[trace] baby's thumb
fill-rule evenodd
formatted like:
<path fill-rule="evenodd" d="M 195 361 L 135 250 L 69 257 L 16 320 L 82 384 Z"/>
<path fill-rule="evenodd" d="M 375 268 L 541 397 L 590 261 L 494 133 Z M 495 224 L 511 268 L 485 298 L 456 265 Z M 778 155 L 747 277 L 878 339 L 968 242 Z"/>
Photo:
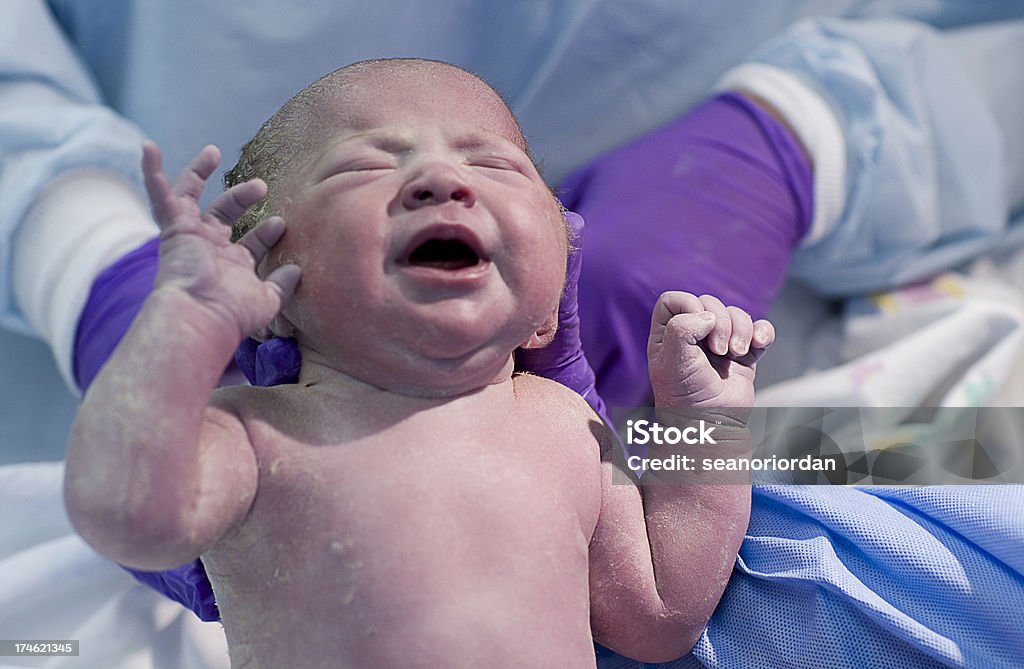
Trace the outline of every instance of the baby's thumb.
<path fill-rule="evenodd" d="M 706 364 L 706 356 L 699 344 L 715 328 L 716 316 L 711 312 L 705 311 L 698 313 L 687 313 L 674 315 L 665 325 L 660 348 L 655 354 L 662 364 L 668 366 L 663 370 L 677 379 L 693 371 L 694 365 Z"/>
<path fill-rule="evenodd" d="M 665 326 L 664 345 L 683 349 L 691 349 L 710 334 L 716 323 L 716 315 L 710 311 L 704 311 L 699 313 L 692 313 L 678 314 L 672 317 Z"/>
<path fill-rule="evenodd" d="M 656 398 L 662 398 L 658 403 L 663 403 L 663 397 L 670 396 L 689 395 L 698 391 L 709 363 L 707 356 L 699 344 L 714 328 L 716 317 L 712 312 L 676 314 L 665 324 L 660 345 L 652 345 L 649 351 L 649 368 L 652 385 Z"/>

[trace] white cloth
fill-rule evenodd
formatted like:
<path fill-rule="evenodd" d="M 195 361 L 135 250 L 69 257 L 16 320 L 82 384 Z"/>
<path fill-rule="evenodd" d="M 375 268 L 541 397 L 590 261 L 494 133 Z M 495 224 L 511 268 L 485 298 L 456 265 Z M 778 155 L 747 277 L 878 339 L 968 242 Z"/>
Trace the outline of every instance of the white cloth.
<path fill-rule="evenodd" d="M 0 466 L 0 629 L 7 640 L 79 640 L 79 657 L 0 657 L 0 668 L 27 667 L 54 669 L 89 667 L 116 667 L 120 669 L 156 669 L 163 666 L 185 669 L 227 669 L 229 665 L 226 642 L 220 624 L 202 623 L 190 612 L 135 581 L 130 575 L 94 552 L 73 531 L 64 512 L 62 497 L 62 462 Z"/>

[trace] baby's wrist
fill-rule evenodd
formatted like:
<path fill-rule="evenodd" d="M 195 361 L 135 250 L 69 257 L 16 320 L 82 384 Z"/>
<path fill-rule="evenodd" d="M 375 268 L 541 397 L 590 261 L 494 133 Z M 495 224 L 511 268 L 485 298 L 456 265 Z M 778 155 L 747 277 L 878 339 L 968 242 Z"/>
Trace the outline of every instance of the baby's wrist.
<path fill-rule="evenodd" d="M 655 405 L 655 414 L 659 423 L 668 426 L 677 426 L 681 429 L 687 426 L 701 424 L 714 425 L 719 434 L 740 435 L 746 434 L 749 419 L 752 409 L 748 407 L 730 407 L 712 406 L 702 407 L 698 406 L 678 407 Z"/>
<path fill-rule="evenodd" d="M 177 341 L 178 345 L 193 340 L 199 342 L 206 348 L 224 348 L 228 359 L 232 356 L 239 343 L 244 337 L 235 323 L 225 315 L 179 286 L 165 284 L 156 286 L 145 301 L 144 312 L 148 317 L 155 317 L 166 320 L 168 333 L 174 332 L 174 337 L 184 337 L 186 341 Z"/>
<path fill-rule="evenodd" d="M 644 472 L 640 482 L 645 486 L 680 486 L 686 494 L 704 495 L 707 485 L 748 486 L 751 480 L 749 467 L 743 467 L 741 463 L 751 457 L 751 435 L 747 425 L 750 409 L 712 409 L 656 407 L 653 422 L 638 421 L 630 425 L 626 435 L 628 444 L 645 445 L 645 453 L 634 455 L 629 465 L 635 472 L 638 468 Z"/>
<path fill-rule="evenodd" d="M 669 410 L 715 412 L 734 417 L 745 425 L 754 401 L 754 389 L 751 381 L 748 387 L 715 388 L 701 387 L 688 392 L 682 392 L 678 386 L 670 385 L 660 388 L 656 384 L 652 385 L 655 408 Z"/>

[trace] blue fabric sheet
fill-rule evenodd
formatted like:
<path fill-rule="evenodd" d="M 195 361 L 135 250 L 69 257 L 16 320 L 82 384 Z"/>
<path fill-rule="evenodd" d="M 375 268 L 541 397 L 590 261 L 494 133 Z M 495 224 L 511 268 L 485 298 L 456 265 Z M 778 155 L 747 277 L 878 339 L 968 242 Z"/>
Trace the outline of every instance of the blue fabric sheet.
<path fill-rule="evenodd" d="M 645 665 L 605 652 L 598 659 L 602 669 L 655 666 L 674 668 L 831 667 L 903 669 L 941 667 L 1008 669 L 1024 666 L 1024 624 L 1020 621 L 1024 597 L 1024 485 L 980 485 L 976 486 L 888 487 L 824 487 L 796 486 L 755 487 L 750 525 L 730 584 L 703 637 L 689 657 L 664 665 Z"/>

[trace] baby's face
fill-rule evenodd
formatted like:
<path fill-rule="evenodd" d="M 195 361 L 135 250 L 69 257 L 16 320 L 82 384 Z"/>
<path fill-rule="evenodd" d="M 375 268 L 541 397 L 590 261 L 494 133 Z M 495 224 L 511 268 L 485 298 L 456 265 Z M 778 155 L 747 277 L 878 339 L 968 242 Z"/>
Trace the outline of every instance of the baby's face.
<path fill-rule="evenodd" d="M 510 352 L 550 320 L 556 310 L 564 278 L 567 244 L 559 207 L 529 158 L 516 142 L 515 129 L 503 104 L 483 85 L 462 73 L 441 71 L 436 77 L 396 73 L 346 92 L 343 108 L 330 110 L 323 151 L 287 183 L 289 202 L 283 212 L 289 228 L 277 251 L 277 258 L 298 263 L 304 271 L 300 288 L 283 312 L 296 327 L 305 360 L 316 360 L 360 379 L 390 390 L 420 394 L 460 392 L 488 383 L 506 367 Z"/>

